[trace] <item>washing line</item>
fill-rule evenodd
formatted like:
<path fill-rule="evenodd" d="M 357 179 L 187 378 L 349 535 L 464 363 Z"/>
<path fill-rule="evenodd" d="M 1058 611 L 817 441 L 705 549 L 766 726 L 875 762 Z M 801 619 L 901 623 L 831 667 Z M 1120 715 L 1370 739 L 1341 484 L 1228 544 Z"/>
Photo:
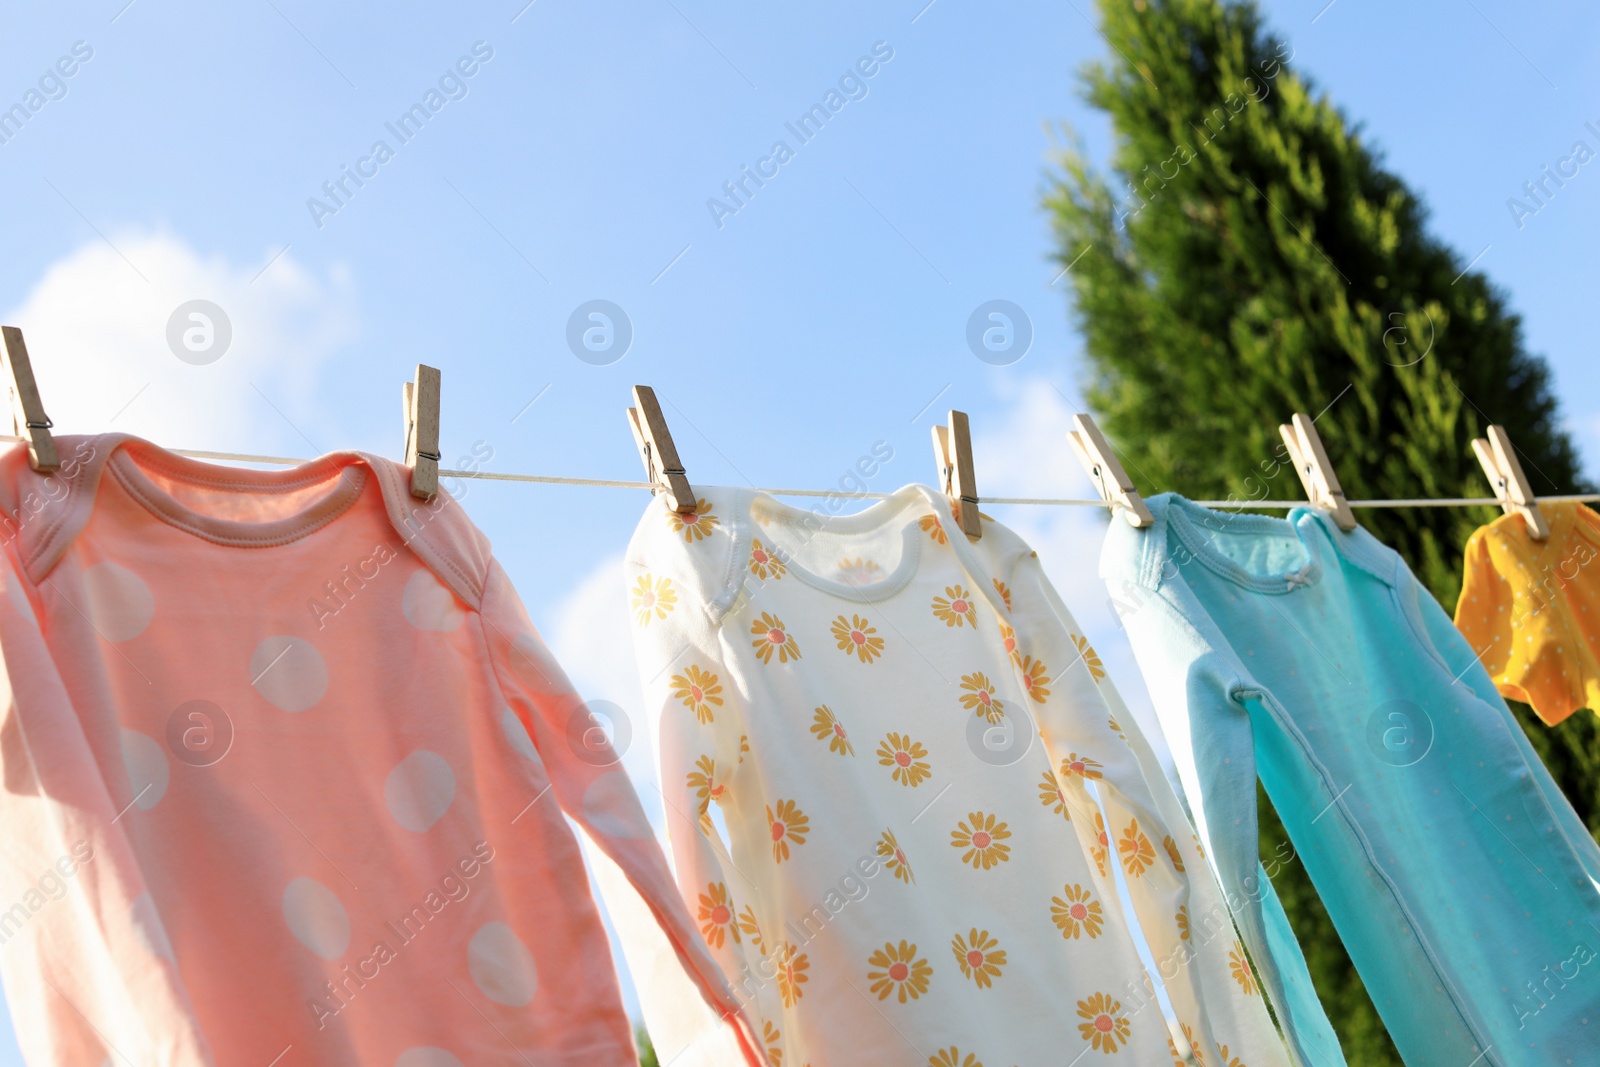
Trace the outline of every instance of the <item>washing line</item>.
<path fill-rule="evenodd" d="M 516 473 L 459 470 L 440 468 L 438 477 L 552 485 L 650 490 L 653 483 L 642 481 L 584 478 Z M 1456 498 L 1403 498 L 1346 501 L 1351 508 L 1380 508 L 1500 506 L 1502 502 L 1494 497 Z M 302 458 L 183 449 L 167 449 L 175 454 L 189 458 L 287 466 L 298 466 L 312 461 Z M 1099 499 L 1015 497 L 985 497 L 980 500 L 985 505 L 1067 506 L 1106 508 L 1108 503 Z M 827 498 L 832 497 L 877 500 L 888 499 L 891 494 L 773 487 L 747 487 L 774 496 Z M 1305 500 L 1195 500 L 1190 502 L 1204 507 L 1220 509 L 1240 508 L 1289 509 L 1307 505 Z M 1570 494 L 1537 497 L 1539 502 L 1600 502 L 1600 494 Z M 0 435 L 0 441 L 21 442 L 23 438 Z"/>

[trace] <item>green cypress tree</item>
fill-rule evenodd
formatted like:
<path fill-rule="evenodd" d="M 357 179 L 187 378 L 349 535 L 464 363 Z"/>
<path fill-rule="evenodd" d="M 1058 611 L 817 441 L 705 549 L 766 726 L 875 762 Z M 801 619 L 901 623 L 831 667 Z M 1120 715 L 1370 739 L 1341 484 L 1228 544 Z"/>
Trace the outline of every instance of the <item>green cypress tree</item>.
<path fill-rule="evenodd" d="M 1560 429 L 1546 366 L 1524 349 L 1519 322 L 1495 287 L 1427 231 L 1425 207 L 1333 105 L 1292 68 L 1293 49 L 1265 31 L 1253 4 L 1211 0 L 1100 0 L 1101 27 L 1111 51 L 1082 73 L 1086 99 L 1111 118 L 1115 147 L 1109 170 L 1097 169 L 1076 145 L 1064 151 L 1047 200 L 1090 364 L 1087 396 L 1142 492 L 1176 489 L 1193 498 L 1291 499 L 1303 493 L 1276 430 L 1295 410 L 1312 414 L 1349 498 L 1489 496 L 1468 442 L 1493 422 L 1506 426 L 1537 494 L 1582 492 L 1576 449 Z M 1400 1062 L 1314 891 L 1299 865 L 1288 865 L 1275 881 L 1352 1066 Z M 1359 522 L 1399 553 L 1448 609 L 1460 593 L 1461 551 L 1471 531 L 1497 514 L 1494 509 L 1413 508 L 1358 511 Z M 1580 714 L 1551 730 L 1517 707 L 1533 743 L 1592 831 L 1600 827 L 1600 736 L 1594 715 Z M 1286 836 L 1262 793 L 1263 855 Z"/>

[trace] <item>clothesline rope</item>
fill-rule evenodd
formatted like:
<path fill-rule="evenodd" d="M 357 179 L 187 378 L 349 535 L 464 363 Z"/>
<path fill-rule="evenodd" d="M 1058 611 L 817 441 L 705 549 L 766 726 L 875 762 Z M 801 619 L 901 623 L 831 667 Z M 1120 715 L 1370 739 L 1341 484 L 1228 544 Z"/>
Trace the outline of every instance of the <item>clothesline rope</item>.
<path fill-rule="evenodd" d="M 439 468 L 439 477 L 540 484 L 649 490 L 653 483 L 641 481 L 583 478 L 542 475 L 459 470 Z M 1404 498 L 1347 501 L 1351 508 L 1446 507 L 1499 506 L 1502 501 L 1491 497 L 1472 498 Z M 197 459 L 293 466 L 311 462 L 303 458 L 247 454 L 185 449 L 168 449 L 175 454 Z M 888 499 L 891 494 L 884 493 L 766 487 L 751 487 L 755 491 L 777 496 L 826 498 L 836 496 L 877 500 Z M 1101 499 L 1002 497 L 981 498 L 981 504 L 1006 505 L 1108 507 Z M 1190 502 L 1208 508 L 1244 508 L 1289 509 L 1306 505 L 1304 500 L 1234 500 L 1195 500 Z M 1539 502 L 1600 502 L 1600 493 L 1539 496 Z M 0 441 L 19 442 L 25 439 L 0 434 Z"/>

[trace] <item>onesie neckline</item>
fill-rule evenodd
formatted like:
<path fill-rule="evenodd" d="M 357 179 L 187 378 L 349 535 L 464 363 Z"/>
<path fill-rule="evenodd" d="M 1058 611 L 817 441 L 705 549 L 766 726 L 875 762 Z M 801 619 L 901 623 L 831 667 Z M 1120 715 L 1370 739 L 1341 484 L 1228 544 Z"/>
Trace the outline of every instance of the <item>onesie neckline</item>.
<path fill-rule="evenodd" d="M 1169 496 L 1164 510 L 1168 527 L 1182 543 L 1187 554 L 1231 582 L 1260 593 L 1281 595 L 1316 584 L 1322 574 L 1322 566 L 1301 528 L 1299 508 L 1286 519 L 1256 514 L 1219 512 L 1177 496 Z M 1211 544 L 1201 527 L 1210 525 L 1220 518 L 1231 532 L 1276 536 L 1286 541 L 1293 540 L 1302 560 L 1299 566 L 1273 572 L 1257 572 L 1249 570 Z"/>
<path fill-rule="evenodd" d="M 883 529 L 900 516 L 904 521 L 900 556 L 893 569 L 881 580 L 864 586 L 829 578 L 808 569 L 785 555 L 783 561 L 789 572 L 809 586 L 839 598 L 859 603 L 870 603 L 888 599 L 903 590 L 916 574 L 920 561 L 921 540 L 919 522 L 920 512 L 910 505 L 924 501 L 924 495 L 916 485 L 907 485 L 859 512 L 849 514 L 825 516 L 781 503 L 769 494 L 751 490 L 741 491 L 735 503 L 734 514 L 738 533 L 735 551 L 737 558 L 747 558 L 759 524 L 756 513 L 766 514 L 775 523 L 804 534 L 808 525 L 833 534 L 866 533 Z M 774 544 L 773 549 L 781 551 L 785 546 Z"/>
<path fill-rule="evenodd" d="M 365 485 L 366 469 L 351 455 L 332 454 L 284 470 L 264 471 L 221 466 L 188 459 L 144 441 L 133 439 L 122 442 L 106 462 L 116 482 L 141 506 L 169 525 L 216 544 L 241 547 L 267 547 L 292 543 L 327 525 L 353 505 Z M 264 496 L 290 493 L 328 482 L 328 490 L 295 512 L 268 521 L 239 521 L 197 511 L 157 484 L 147 472 L 155 472 L 174 482 L 206 489 Z"/>

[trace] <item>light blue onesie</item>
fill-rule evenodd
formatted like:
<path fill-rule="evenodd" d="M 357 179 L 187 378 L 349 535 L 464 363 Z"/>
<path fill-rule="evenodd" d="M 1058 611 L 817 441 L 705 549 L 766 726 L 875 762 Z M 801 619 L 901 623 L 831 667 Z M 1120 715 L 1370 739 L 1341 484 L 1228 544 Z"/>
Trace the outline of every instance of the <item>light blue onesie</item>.
<path fill-rule="evenodd" d="M 1246 905 L 1235 918 L 1298 1047 L 1314 1065 L 1338 1063 L 1299 951 L 1269 884 L 1259 881 L 1255 780 L 1258 773 L 1402 1057 L 1413 1067 L 1600 1065 L 1600 851 L 1539 760 L 1463 636 L 1395 553 L 1361 529 L 1343 533 L 1321 512 L 1299 507 L 1284 518 L 1212 511 L 1167 493 L 1148 501 L 1156 522 L 1143 530 L 1113 521 L 1100 568 L 1128 632 L 1173 752 L 1180 778 L 1226 890 Z"/>

